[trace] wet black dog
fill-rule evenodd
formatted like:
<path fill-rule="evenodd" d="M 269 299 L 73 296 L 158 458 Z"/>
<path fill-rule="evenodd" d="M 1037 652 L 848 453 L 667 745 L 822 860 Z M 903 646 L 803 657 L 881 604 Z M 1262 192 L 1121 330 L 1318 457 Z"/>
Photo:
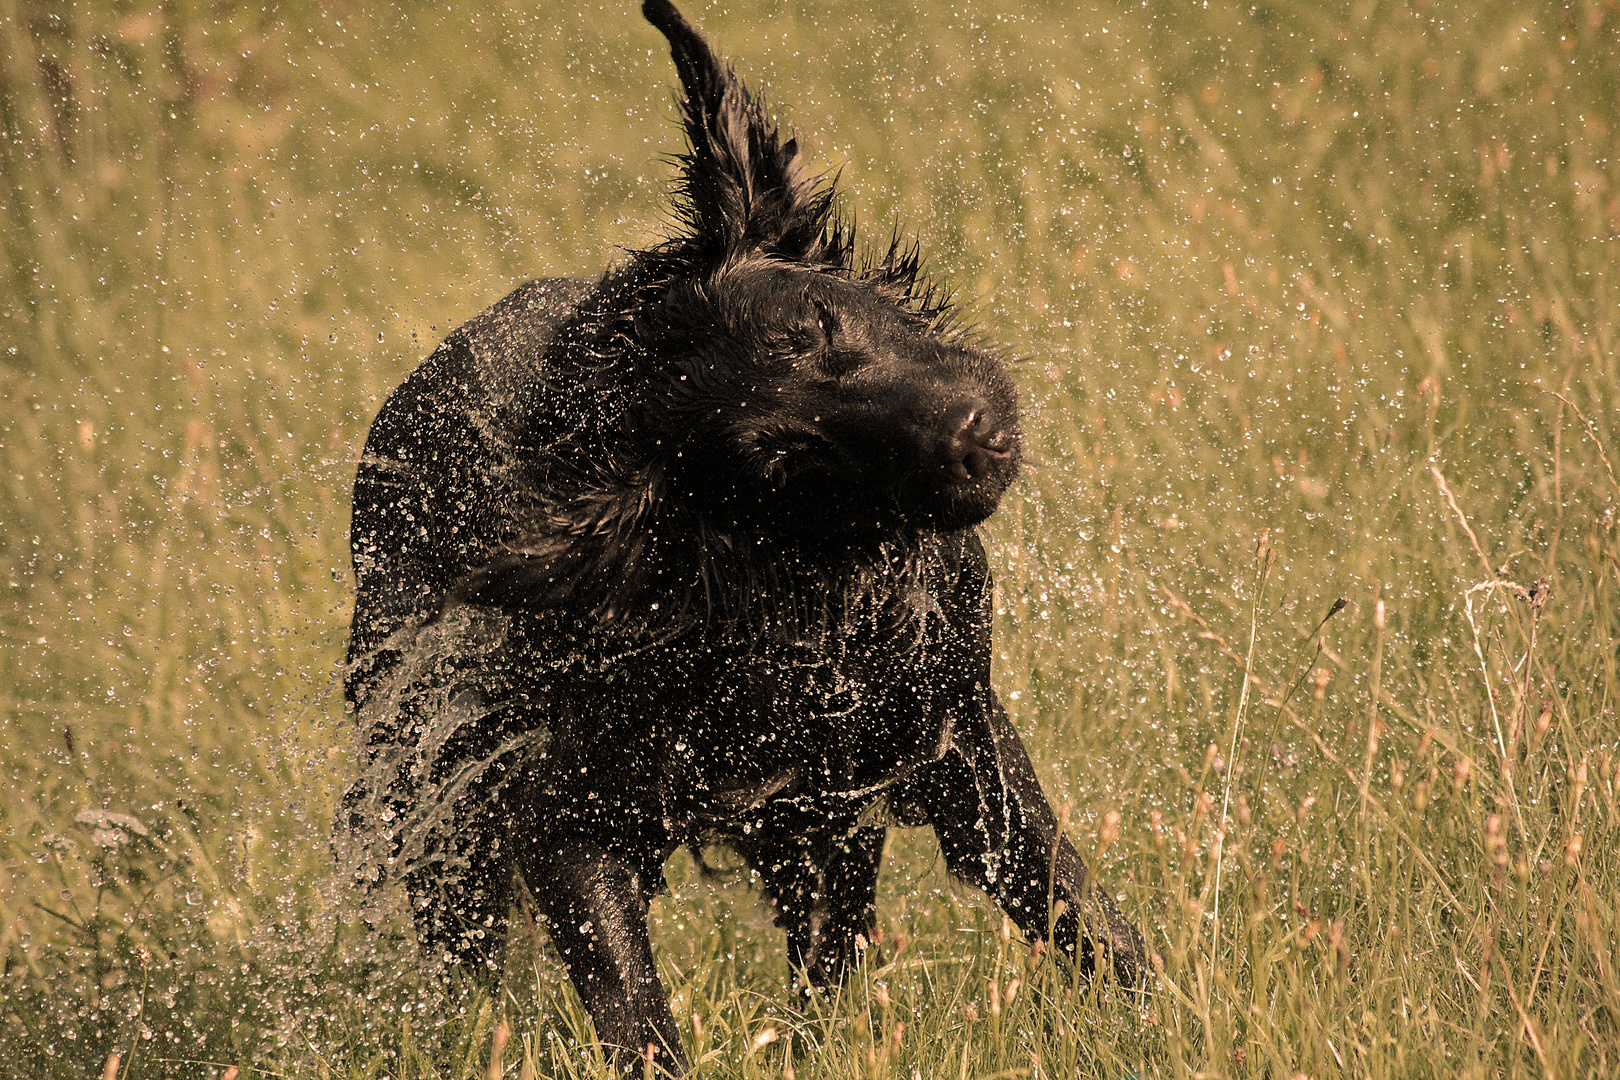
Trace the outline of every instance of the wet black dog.
<path fill-rule="evenodd" d="M 991 584 L 975 526 L 993 512 L 1018 469 L 1020 438 L 1014 389 L 1001 362 L 952 331 L 944 304 L 920 279 L 915 254 L 897 245 L 869 264 L 854 258 L 851 232 L 834 218 L 832 186 L 812 176 L 733 73 L 667 0 L 646 0 L 643 13 L 669 40 L 685 93 L 678 234 L 599 279 L 533 281 L 453 333 L 388 400 L 369 434 L 355 489 L 352 540 L 358 587 L 346 688 L 367 732 L 364 775 L 347 796 L 343 823 L 363 878 L 407 885 L 424 951 L 449 961 L 493 967 L 501 954 L 514 888 L 529 892 L 604 1040 L 629 1068 L 652 1045 L 665 1068 L 686 1070 L 674 1019 L 656 975 L 645 919 L 668 857 L 679 844 L 728 843 L 755 870 L 778 911 L 793 963 L 813 986 L 839 981 L 873 933 L 875 886 L 887 824 L 933 825 L 951 871 L 989 892 L 1019 926 L 1090 968 L 1100 947 L 1123 984 L 1138 980 L 1142 940 L 1065 841 L 1019 739 L 991 688 Z"/>

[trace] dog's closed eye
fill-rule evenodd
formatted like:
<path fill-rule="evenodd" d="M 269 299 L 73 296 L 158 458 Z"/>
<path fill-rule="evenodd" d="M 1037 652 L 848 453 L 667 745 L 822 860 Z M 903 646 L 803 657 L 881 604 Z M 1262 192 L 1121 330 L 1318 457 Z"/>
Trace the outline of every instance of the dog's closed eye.
<path fill-rule="evenodd" d="M 838 322 L 828 304 L 819 298 L 812 297 L 811 301 L 816 314 L 816 324 L 821 334 L 824 344 L 830 344 L 838 327 Z"/>

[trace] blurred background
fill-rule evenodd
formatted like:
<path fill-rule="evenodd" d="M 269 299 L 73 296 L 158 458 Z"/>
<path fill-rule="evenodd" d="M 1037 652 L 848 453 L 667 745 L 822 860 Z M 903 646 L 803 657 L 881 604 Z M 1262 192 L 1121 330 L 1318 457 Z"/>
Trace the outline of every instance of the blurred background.
<path fill-rule="evenodd" d="M 1163 954 L 1162 986 L 1149 1005 L 1030 992 L 1018 1036 L 988 1026 L 1012 962 L 995 913 L 945 880 L 926 836 L 896 835 L 882 918 L 899 945 L 879 1007 L 858 996 L 831 1008 L 867 1022 L 825 1029 L 794 1009 L 779 939 L 739 874 L 713 884 L 683 855 L 656 910 L 669 982 L 714 1075 L 778 1075 L 809 1044 L 799 1075 L 956 1075 L 1045 1075 L 1066 1053 L 1099 1074 L 1599 1075 L 1620 1061 L 1615 790 L 1620 270 L 1620 9 L 1610 0 L 1527 2 L 887 3 L 690 0 L 684 7 L 839 183 L 868 243 L 911 234 L 982 334 L 1015 356 L 1030 432 L 1029 474 L 988 530 L 1000 583 L 998 684 L 1078 842 Z M 663 235 L 676 80 L 661 39 L 628 0 L 560 5 L 0 0 L 0 954 L 0 1075 L 84 1077 L 118 1051 L 126 1075 L 212 1077 L 230 1063 L 268 1075 L 435 1076 L 483 1066 L 492 1002 L 473 995 L 410 1025 L 415 974 L 401 921 L 370 933 L 331 886 L 327 822 L 354 765 L 339 683 L 352 586 L 345 535 L 355 457 L 382 398 L 451 329 L 532 276 L 589 275 Z M 580 1018 L 553 965 L 506 998 L 525 1041 L 507 1070 L 587 1076 Z"/>

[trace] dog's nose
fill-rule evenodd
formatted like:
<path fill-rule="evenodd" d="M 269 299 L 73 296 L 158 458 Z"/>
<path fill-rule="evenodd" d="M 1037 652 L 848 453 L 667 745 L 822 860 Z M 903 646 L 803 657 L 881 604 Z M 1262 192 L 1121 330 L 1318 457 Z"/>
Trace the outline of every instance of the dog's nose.
<path fill-rule="evenodd" d="M 1012 452 L 1012 437 L 1004 430 L 986 400 L 976 396 L 967 396 L 947 412 L 946 428 L 949 432 L 945 445 L 946 469 L 955 481 L 965 483 L 983 478 L 1000 462 L 1005 460 Z"/>

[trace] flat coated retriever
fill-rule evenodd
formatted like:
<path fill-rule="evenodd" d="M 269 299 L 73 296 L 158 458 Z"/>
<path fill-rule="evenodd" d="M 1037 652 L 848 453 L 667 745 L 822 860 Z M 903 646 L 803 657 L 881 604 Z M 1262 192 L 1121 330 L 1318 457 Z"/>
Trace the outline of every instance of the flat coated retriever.
<path fill-rule="evenodd" d="M 517 889 L 528 891 L 604 1041 L 628 1070 L 648 1053 L 677 1075 L 688 1067 L 649 944 L 647 909 L 676 846 L 727 843 L 760 876 L 805 986 L 837 984 L 873 937 L 875 888 L 887 825 L 933 826 L 950 871 L 992 895 L 1019 927 L 1090 970 L 1100 949 L 1124 985 L 1138 982 L 1143 942 L 1068 843 L 991 683 L 991 581 L 976 526 L 994 511 L 1020 466 L 1016 392 L 1000 359 L 963 337 L 907 244 L 857 259 L 852 229 L 835 217 L 833 184 L 812 174 L 735 74 L 667 0 L 646 0 L 642 12 L 668 38 L 684 92 L 681 113 L 691 150 L 679 158 L 675 234 L 599 278 L 531 281 L 454 332 L 390 397 L 371 428 L 356 480 L 351 541 L 358 588 L 345 686 L 365 732 L 362 775 L 346 795 L 340 833 L 365 883 L 403 882 L 427 957 L 495 970 Z"/>

